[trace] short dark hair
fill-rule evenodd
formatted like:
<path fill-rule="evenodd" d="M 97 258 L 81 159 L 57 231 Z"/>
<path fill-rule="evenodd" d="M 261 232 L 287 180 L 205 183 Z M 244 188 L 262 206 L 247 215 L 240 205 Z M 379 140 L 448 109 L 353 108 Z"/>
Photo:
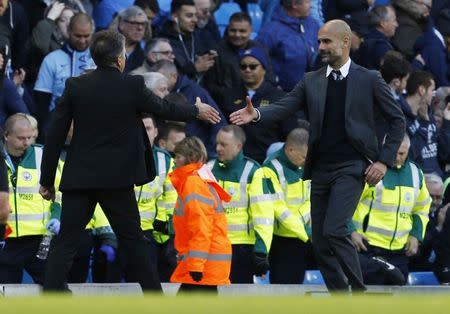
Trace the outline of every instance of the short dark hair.
<path fill-rule="evenodd" d="M 431 85 L 431 81 L 434 80 L 433 76 L 430 72 L 424 71 L 416 71 L 412 73 L 411 73 L 406 86 L 407 95 L 410 96 L 415 94 L 420 86 L 424 86 L 427 90 Z"/>
<path fill-rule="evenodd" d="M 384 80 L 388 84 L 394 79 L 402 79 L 411 73 L 412 69 L 410 63 L 405 59 L 401 53 L 394 51 L 388 51 L 383 58 L 383 63 L 380 68 L 380 72 Z"/>
<path fill-rule="evenodd" d="M 308 144 L 309 137 L 309 133 L 306 129 L 302 128 L 295 128 L 289 133 L 286 139 L 286 144 L 287 146 L 300 147 Z"/>
<path fill-rule="evenodd" d="M 195 6 L 195 4 L 193 0 L 173 0 L 171 3 L 171 14 L 176 13 L 180 10 L 183 5 L 190 6 Z"/>
<path fill-rule="evenodd" d="M 164 42 L 169 44 L 170 46 L 170 41 L 166 38 L 160 37 L 156 37 L 151 39 L 147 42 L 146 42 L 144 51 L 145 55 L 149 55 L 147 54 L 152 51 L 159 43 Z"/>
<path fill-rule="evenodd" d="M 122 53 L 124 48 L 125 42 L 125 37 L 117 31 L 109 30 L 104 30 L 94 34 L 92 42 L 90 46 L 90 51 L 92 58 L 97 66 L 110 66 L 114 65 L 118 58 Z"/>
<path fill-rule="evenodd" d="M 232 133 L 233 137 L 239 141 L 242 145 L 244 145 L 246 141 L 246 137 L 245 133 L 242 128 L 236 125 L 235 125 L 229 124 L 231 125 L 227 125 L 221 128 L 219 131 L 228 133 Z"/>
<path fill-rule="evenodd" d="M 173 131 L 179 133 L 185 133 L 185 124 L 181 122 L 169 121 L 162 123 L 158 125 L 158 135 L 155 142 L 156 142 L 157 144 L 160 139 L 165 140 L 167 141 L 169 133 Z"/>
<path fill-rule="evenodd" d="M 381 22 L 386 21 L 389 13 L 389 9 L 395 10 L 392 6 L 388 5 L 382 6 L 384 5 L 380 5 L 373 7 L 373 9 L 368 13 L 369 23 L 370 26 L 375 27 L 380 26 Z"/>
<path fill-rule="evenodd" d="M 229 20 L 229 23 L 234 22 L 248 22 L 251 26 L 252 24 L 252 20 L 250 16 L 245 12 L 237 12 L 233 14 L 232 14 Z"/>
<path fill-rule="evenodd" d="M 134 5 L 139 7 L 144 10 L 146 9 L 150 9 L 156 16 L 159 13 L 160 9 L 159 4 L 157 0 L 135 0 Z"/>

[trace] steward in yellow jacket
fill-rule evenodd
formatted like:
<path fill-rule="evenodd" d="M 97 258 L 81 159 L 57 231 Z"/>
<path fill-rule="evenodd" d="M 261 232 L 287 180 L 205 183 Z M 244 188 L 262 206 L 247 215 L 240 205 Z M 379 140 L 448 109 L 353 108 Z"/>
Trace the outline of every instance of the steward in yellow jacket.
<path fill-rule="evenodd" d="M 299 284 L 303 283 L 305 271 L 312 252 L 312 248 L 309 239 L 311 233 L 310 222 L 310 181 L 302 180 L 304 164 L 308 148 L 308 131 L 304 129 L 294 129 L 289 134 L 283 147 L 269 156 L 263 164 L 264 174 L 271 182 L 275 193 L 280 196 L 275 205 L 275 219 L 272 244 L 269 255 L 270 273 L 270 282 L 281 284 Z"/>
<path fill-rule="evenodd" d="M 352 241 L 360 252 L 360 260 L 365 284 L 391 284 L 400 285 L 405 283 L 408 275 L 409 256 L 417 255 L 419 244 L 423 239 L 429 218 L 428 214 L 431 201 L 425 182 L 423 173 L 418 166 L 407 159 L 410 143 L 408 136 L 406 135 L 397 153 L 395 168 L 388 169 L 383 179 L 375 186 L 366 185 L 354 215 L 350 229 L 352 229 Z"/>
<path fill-rule="evenodd" d="M 253 283 L 253 275 L 263 276 L 269 269 L 268 256 L 272 240 L 274 220 L 274 201 L 277 197 L 269 189 L 263 170 L 257 162 L 250 159 L 243 155 L 242 148 L 245 142 L 245 133 L 240 127 L 233 125 L 224 126 L 217 134 L 216 143 L 217 160 L 208 161 L 208 165 L 221 186 L 231 197 L 231 201 L 223 203 L 226 215 L 228 227 L 228 236 L 232 244 L 233 254 L 230 279 L 232 283 Z"/>

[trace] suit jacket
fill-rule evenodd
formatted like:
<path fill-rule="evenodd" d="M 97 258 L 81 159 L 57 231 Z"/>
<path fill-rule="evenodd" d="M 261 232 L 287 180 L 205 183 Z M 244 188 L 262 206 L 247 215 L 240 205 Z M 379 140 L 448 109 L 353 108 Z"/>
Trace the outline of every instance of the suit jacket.
<path fill-rule="evenodd" d="M 72 120 L 74 121 L 74 130 L 71 144 L 68 149 L 60 187 L 61 190 L 97 188 L 122 188 L 151 181 L 155 176 L 155 168 L 151 154 L 151 148 L 142 123 L 140 113 L 147 112 L 164 119 L 187 121 L 194 119 L 198 109 L 194 106 L 182 106 L 171 103 L 158 97 L 145 87 L 143 77 L 122 75 L 116 68 L 100 67 L 91 73 L 67 80 L 65 90 L 53 114 L 52 121 L 47 134 L 41 168 L 41 186 L 53 186 L 59 156 Z"/>
<path fill-rule="evenodd" d="M 345 128 L 351 144 L 363 156 L 372 161 L 380 161 L 389 166 L 393 166 L 397 151 L 405 133 L 405 119 L 401 110 L 394 98 L 388 86 L 382 78 L 378 71 L 369 70 L 352 62 L 347 79 L 347 85 L 345 107 Z M 322 130 L 324 115 L 328 79 L 326 75 L 326 66 L 316 71 L 306 73 L 303 79 L 296 85 L 294 89 L 283 98 L 272 105 L 260 108 L 261 121 L 274 122 L 287 119 L 298 110 L 303 109 L 310 123 L 309 149 L 304 169 L 304 179 L 311 179 L 311 173 L 312 161 L 316 159 L 317 149 Z M 374 117 L 378 112 L 385 118 L 388 128 L 385 143 L 381 149 L 378 148 Z"/>

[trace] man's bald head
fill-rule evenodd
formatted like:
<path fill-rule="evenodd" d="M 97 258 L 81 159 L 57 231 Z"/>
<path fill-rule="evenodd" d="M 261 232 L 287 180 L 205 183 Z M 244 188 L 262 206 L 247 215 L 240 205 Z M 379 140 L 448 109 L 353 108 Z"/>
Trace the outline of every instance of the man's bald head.
<path fill-rule="evenodd" d="M 341 38 L 343 38 L 347 35 L 350 39 L 352 35 L 352 32 L 350 27 L 345 21 L 337 19 L 334 19 L 327 22 L 323 25 L 321 29 L 326 29 L 326 31 L 337 35 Z"/>
<path fill-rule="evenodd" d="M 338 69 L 347 62 L 350 53 L 352 33 L 351 29 L 347 23 L 342 20 L 330 20 L 321 27 L 318 34 L 319 48 L 319 53 L 323 62 L 328 64 L 334 68 Z"/>

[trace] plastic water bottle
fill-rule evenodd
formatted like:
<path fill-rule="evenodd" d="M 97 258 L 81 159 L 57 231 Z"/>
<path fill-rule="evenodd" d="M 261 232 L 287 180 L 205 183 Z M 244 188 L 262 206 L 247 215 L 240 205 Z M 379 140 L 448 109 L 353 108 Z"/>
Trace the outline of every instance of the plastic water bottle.
<path fill-rule="evenodd" d="M 36 254 L 36 256 L 38 259 L 45 260 L 47 259 L 50 247 L 51 241 L 54 235 L 52 235 L 54 234 L 49 232 L 44 235 L 42 240 L 39 246 L 39 248 Z"/>

